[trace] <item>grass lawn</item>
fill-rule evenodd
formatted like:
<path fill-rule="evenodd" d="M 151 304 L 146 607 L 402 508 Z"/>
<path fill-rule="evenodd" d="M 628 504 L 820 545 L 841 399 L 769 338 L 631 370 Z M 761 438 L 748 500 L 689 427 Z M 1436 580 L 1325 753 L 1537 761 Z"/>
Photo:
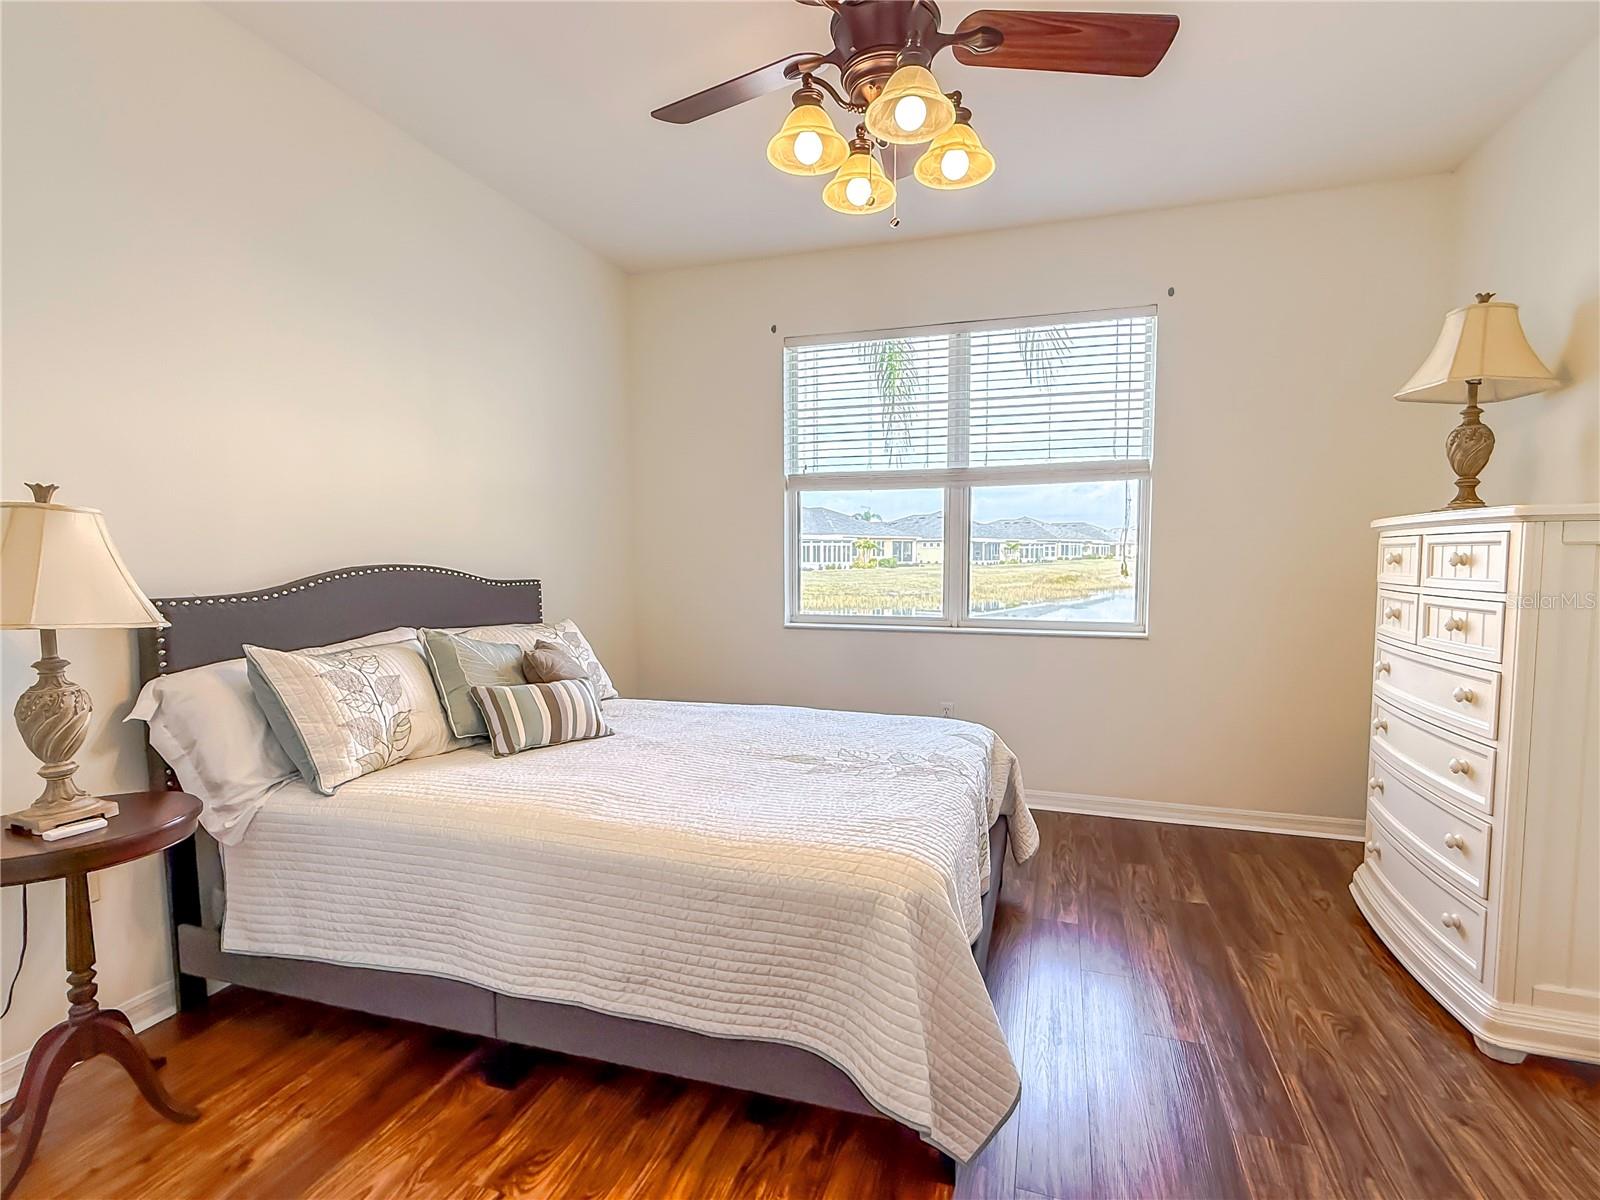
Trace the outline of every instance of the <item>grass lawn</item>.
<path fill-rule="evenodd" d="M 817 613 L 879 613 L 936 615 L 941 611 L 942 565 L 854 568 L 801 572 L 801 611 Z M 1046 563 L 974 565 L 971 569 L 973 610 L 980 612 L 1035 603 L 1064 602 L 1119 589 L 1132 589 L 1134 579 L 1120 575 L 1120 565 L 1114 558 L 1067 560 Z"/>

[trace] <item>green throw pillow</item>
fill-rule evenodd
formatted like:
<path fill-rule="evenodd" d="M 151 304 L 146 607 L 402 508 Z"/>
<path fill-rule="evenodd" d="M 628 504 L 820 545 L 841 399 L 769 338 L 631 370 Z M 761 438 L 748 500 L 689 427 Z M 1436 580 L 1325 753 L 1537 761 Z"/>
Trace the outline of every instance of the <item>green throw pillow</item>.
<path fill-rule="evenodd" d="M 423 629 L 422 636 L 426 658 L 453 734 L 463 738 L 485 738 L 490 733 L 481 712 L 471 697 L 470 689 L 475 686 L 512 685 L 523 683 L 522 658 L 524 651 L 515 645 L 481 641 L 433 629 Z"/>

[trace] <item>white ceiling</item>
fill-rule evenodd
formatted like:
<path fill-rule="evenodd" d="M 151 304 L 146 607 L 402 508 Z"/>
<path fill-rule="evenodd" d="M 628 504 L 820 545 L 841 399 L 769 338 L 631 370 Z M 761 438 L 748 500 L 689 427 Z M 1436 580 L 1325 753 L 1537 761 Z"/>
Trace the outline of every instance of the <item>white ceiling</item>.
<path fill-rule="evenodd" d="M 820 203 L 820 181 L 784 176 L 766 164 L 763 147 L 788 110 L 787 92 L 775 93 L 686 127 L 653 121 L 651 109 L 796 51 L 828 50 L 826 11 L 783 0 L 541 3 L 337 2 L 232 3 L 218 9 L 597 253 L 632 271 L 1339 185 L 1453 169 L 1600 28 L 1600 6 L 1587 3 L 1498 2 L 1031 4 L 1009 0 L 1008 6 L 1176 11 L 1183 24 L 1164 65 L 1143 81 L 963 67 L 944 54 L 935 65 L 942 84 L 962 89 L 999 167 L 991 181 L 970 191 L 938 194 L 904 180 L 897 231 L 884 218 L 835 215 Z M 945 29 L 981 4 L 948 4 Z"/>

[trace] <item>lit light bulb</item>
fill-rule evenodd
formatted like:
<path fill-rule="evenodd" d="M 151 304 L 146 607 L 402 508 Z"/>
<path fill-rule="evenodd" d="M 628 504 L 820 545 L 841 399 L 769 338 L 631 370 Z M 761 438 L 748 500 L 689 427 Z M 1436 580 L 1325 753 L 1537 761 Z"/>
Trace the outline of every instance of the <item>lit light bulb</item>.
<path fill-rule="evenodd" d="M 964 149 L 954 148 L 943 154 L 940 160 L 940 170 L 943 177 L 952 182 L 963 179 L 968 173 L 970 166 L 970 160 L 968 152 Z"/>
<path fill-rule="evenodd" d="M 924 123 L 927 117 L 927 105 L 924 99 L 916 95 L 908 95 L 899 99 L 894 108 L 894 121 L 903 130 L 909 132 L 919 129 Z"/>
<path fill-rule="evenodd" d="M 812 130 L 804 130 L 797 135 L 794 142 L 793 151 L 796 160 L 806 166 L 812 166 L 821 159 L 824 148 L 820 135 Z"/>
<path fill-rule="evenodd" d="M 857 207 L 865 207 L 871 201 L 873 192 L 872 185 L 869 179 L 863 176 L 857 176 L 848 180 L 845 189 L 845 197 L 848 202 Z"/>

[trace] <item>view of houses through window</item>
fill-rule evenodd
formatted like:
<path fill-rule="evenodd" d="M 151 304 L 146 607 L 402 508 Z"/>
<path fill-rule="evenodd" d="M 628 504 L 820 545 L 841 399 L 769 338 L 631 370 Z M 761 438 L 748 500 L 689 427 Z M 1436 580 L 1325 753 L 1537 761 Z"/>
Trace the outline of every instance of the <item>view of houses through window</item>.
<path fill-rule="evenodd" d="M 1135 619 L 1135 580 L 1139 540 L 1136 526 L 1138 481 L 1108 484 L 973 489 L 974 516 L 970 522 L 967 614 L 995 619 L 1130 622 Z M 944 497 L 941 491 L 808 493 L 799 511 L 800 613 L 884 616 L 938 616 L 944 611 L 945 549 Z M 1112 528 L 1072 516 L 1119 517 Z M 886 516 L 884 511 L 914 510 L 900 516 Z"/>
<path fill-rule="evenodd" d="M 790 546 L 789 617 L 795 621 L 1142 631 L 1154 366 L 1154 312 L 1088 314 L 1024 327 L 957 326 L 862 340 L 791 343 L 786 349 L 786 453 Z"/>

